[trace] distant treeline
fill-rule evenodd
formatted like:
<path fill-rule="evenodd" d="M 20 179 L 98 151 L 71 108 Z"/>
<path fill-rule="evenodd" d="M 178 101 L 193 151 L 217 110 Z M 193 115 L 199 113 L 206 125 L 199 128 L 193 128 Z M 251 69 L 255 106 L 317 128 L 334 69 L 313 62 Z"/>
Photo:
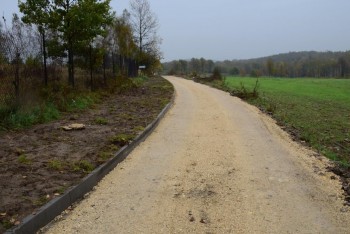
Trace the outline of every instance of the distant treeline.
<path fill-rule="evenodd" d="M 346 78 L 350 77 L 350 51 L 344 52 L 321 52 L 310 51 L 306 52 L 292 52 L 254 59 L 240 60 L 234 60 L 216 61 L 210 60 L 193 58 L 189 60 L 176 60 L 169 62 L 163 63 L 163 73 L 173 75 L 186 75 L 207 74 L 212 72 L 215 67 L 220 69 L 222 74 L 236 76 L 250 76 L 257 77 L 261 76 L 278 77 L 333 77 L 339 77 Z"/>

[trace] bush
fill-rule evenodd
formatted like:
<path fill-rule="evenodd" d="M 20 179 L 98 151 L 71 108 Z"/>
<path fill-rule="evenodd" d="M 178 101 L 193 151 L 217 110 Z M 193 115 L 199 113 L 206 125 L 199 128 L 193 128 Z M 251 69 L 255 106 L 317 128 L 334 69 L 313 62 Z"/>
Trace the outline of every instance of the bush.
<path fill-rule="evenodd" d="M 219 68 L 217 67 L 215 67 L 213 71 L 212 76 L 211 75 L 212 80 L 221 80 L 222 78 L 222 76 Z"/>
<path fill-rule="evenodd" d="M 235 89 L 230 92 L 231 95 L 234 96 L 238 97 L 245 100 L 251 99 L 255 99 L 259 97 L 259 81 L 260 80 L 256 79 L 256 82 L 254 87 L 252 91 L 247 90 L 247 89 L 242 82 L 240 85 L 240 87 L 239 89 Z"/>

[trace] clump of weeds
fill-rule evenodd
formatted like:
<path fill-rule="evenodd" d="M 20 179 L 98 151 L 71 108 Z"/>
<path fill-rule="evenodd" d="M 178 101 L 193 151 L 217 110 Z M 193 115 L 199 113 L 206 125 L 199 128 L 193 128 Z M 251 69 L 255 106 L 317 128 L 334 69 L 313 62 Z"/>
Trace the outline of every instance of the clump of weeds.
<path fill-rule="evenodd" d="M 133 140 L 135 136 L 130 134 L 119 134 L 117 135 L 116 135 L 110 138 L 109 140 L 112 144 L 122 147 L 122 146 L 127 145 Z"/>
<path fill-rule="evenodd" d="M 113 155 L 113 153 L 108 151 L 103 151 L 105 152 L 101 152 L 98 156 L 99 159 L 104 162 L 105 161 L 106 161 L 112 157 Z"/>
<path fill-rule="evenodd" d="M 56 170 L 61 170 L 63 167 L 63 163 L 60 161 L 56 159 L 52 159 L 54 160 L 50 160 L 48 165 L 49 167 L 50 168 Z"/>
<path fill-rule="evenodd" d="M 45 196 L 41 196 L 39 199 L 34 201 L 33 204 L 37 206 L 41 206 L 47 203 L 49 199 L 49 197 Z"/>
<path fill-rule="evenodd" d="M 74 162 L 72 166 L 72 170 L 76 172 L 82 172 L 86 174 L 87 174 L 94 170 L 95 167 L 94 166 L 92 163 L 86 160 L 81 160 L 77 162 Z"/>
<path fill-rule="evenodd" d="M 101 125 L 107 125 L 108 124 L 108 120 L 105 118 L 101 117 L 97 117 L 94 121 L 96 124 Z"/>
<path fill-rule="evenodd" d="M 18 158 L 18 161 L 19 163 L 28 165 L 32 163 L 33 162 L 29 159 L 28 158 L 25 154 L 21 154 Z"/>
<path fill-rule="evenodd" d="M 242 82 L 241 83 L 239 88 L 237 89 L 232 90 L 230 93 L 233 97 L 234 96 L 238 97 L 244 100 L 257 99 L 259 96 L 259 79 L 256 79 L 255 85 L 253 89 L 254 90 L 248 90 Z"/>
<path fill-rule="evenodd" d="M 142 126 L 136 126 L 133 130 L 136 132 L 140 132 L 144 131 L 145 128 Z"/>

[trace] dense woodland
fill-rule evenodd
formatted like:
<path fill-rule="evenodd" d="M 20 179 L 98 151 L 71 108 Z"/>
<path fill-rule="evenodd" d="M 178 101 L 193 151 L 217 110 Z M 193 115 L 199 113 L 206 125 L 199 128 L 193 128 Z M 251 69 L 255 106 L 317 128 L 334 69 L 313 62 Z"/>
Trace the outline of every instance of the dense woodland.
<path fill-rule="evenodd" d="M 14 102 L 18 104 L 26 98 L 26 94 L 33 90 L 55 86 L 54 91 L 65 85 L 78 89 L 95 90 L 109 84 L 108 81 L 117 77 L 126 77 L 137 76 L 141 65 L 146 68 L 141 72 L 152 74 L 159 69 L 161 54 L 159 47 L 160 40 L 157 34 L 158 26 L 157 16 L 152 12 L 148 0 L 130 0 L 130 10 L 119 11 L 123 13 L 118 15 L 110 8 L 110 0 L 19 0 L 20 16 L 14 13 L 12 19 L 1 19 L 0 24 L 0 106 Z"/>
<path fill-rule="evenodd" d="M 328 78 L 333 77 L 346 78 L 350 78 L 350 51 L 344 52 L 319 52 L 311 51 L 309 52 L 293 52 L 260 58 L 244 60 L 231 60 L 219 61 L 207 60 L 203 58 L 198 59 L 194 58 L 187 60 L 179 60 L 163 63 L 163 70 L 164 74 L 181 75 L 204 75 L 212 72 L 216 66 L 224 75 L 241 76 L 250 76 L 257 77 L 261 76 L 278 77 L 305 77 Z"/>

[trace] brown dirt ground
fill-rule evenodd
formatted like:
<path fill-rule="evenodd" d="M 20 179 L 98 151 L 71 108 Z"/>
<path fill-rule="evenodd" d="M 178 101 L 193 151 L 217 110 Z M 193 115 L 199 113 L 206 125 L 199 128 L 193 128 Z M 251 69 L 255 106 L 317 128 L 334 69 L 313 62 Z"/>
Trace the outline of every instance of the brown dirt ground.
<path fill-rule="evenodd" d="M 61 120 L 35 126 L 29 129 L 13 132 L 8 132 L 0 134 L 0 234 L 8 228 L 18 223 L 25 217 L 56 196 L 61 194 L 70 187 L 76 184 L 93 169 L 105 162 L 122 146 L 141 132 L 146 126 L 152 122 L 171 98 L 173 94 L 173 88 L 169 82 L 161 78 L 150 78 L 142 87 L 124 94 L 114 94 L 101 103 L 88 110 L 78 113 L 66 113 Z M 80 122 L 86 126 L 85 130 L 73 131 L 63 131 L 62 126 Z"/>

